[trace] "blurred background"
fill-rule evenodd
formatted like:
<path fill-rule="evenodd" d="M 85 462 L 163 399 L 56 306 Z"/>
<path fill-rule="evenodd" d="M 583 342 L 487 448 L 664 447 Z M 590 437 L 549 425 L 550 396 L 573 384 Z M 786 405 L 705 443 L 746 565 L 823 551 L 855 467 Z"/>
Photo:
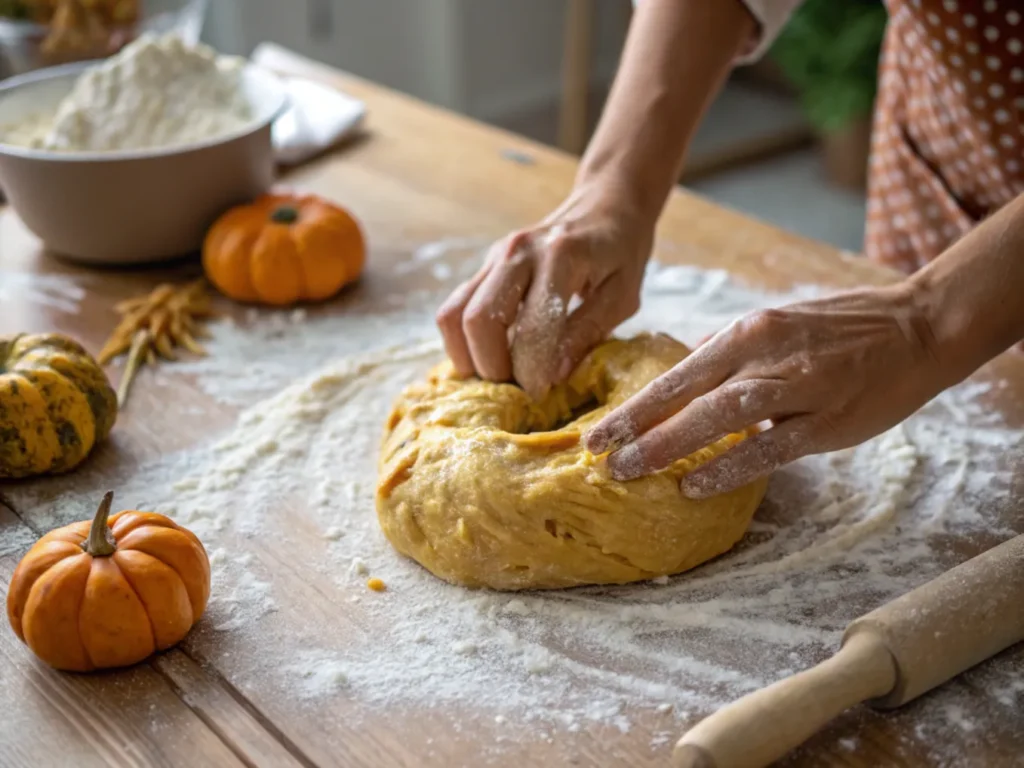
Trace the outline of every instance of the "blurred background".
<path fill-rule="evenodd" d="M 616 69 L 632 10 L 629 0 L 151 0 L 142 6 L 155 14 L 154 28 L 176 25 L 226 53 L 247 54 L 260 42 L 273 41 L 308 56 L 439 105 L 578 154 L 599 115 Z M 681 184 L 726 206 L 851 251 L 861 250 L 865 209 L 864 180 L 876 67 L 886 16 L 881 0 L 807 0 L 763 62 L 736 70 L 697 136 Z M 33 67 L 33 50 L 22 0 L 0 0 L 0 77 Z"/>

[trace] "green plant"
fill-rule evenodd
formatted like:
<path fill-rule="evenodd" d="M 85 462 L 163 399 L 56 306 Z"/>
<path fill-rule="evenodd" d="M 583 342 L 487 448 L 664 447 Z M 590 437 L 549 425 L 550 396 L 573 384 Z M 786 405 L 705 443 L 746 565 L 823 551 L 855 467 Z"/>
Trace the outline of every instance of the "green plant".
<path fill-rule="evenodd" d="M 30 9 L 27 4 L 21 0 L 0 0 L 0 17 L 18 19 L 28 19 L 30 16 Z"/>
<path fill-rule="evenodd" d="M 878 62 L 888 13 L 880 0 L 805 0 L 773 46 L 770 54 L 799 93 L 804 111 L 815 128 L 822 133 L 834 133 L 871 114 L 877 87 Z"/>

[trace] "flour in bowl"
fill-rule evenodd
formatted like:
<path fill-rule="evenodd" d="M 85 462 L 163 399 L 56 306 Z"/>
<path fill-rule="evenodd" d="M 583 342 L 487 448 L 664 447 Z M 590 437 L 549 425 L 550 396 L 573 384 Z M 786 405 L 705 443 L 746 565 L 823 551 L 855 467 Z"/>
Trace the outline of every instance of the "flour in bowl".
<path fill-rule="evenodd" d="M 51 119 L 36 122 L 29 131 L 12 131 L 7 138 L 38 148 L 62 151 L 103 151 L 145 149 L 185 145 L 225 135 L 244 127 L 252 118 L 252 111 L 242 88 L 243 59 L 218 55 L 213 49 L 203 45 L 190 46 L 174 34 L 159 37 L 145 34 L 113 57 L 82 73 Z"/>

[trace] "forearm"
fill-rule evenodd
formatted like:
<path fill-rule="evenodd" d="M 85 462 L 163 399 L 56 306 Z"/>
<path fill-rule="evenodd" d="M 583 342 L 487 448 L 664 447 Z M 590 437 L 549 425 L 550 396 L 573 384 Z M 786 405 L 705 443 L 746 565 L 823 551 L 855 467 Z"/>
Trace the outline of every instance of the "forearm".
<path fill-rule="evenodd" d="M 951 384 L 965 378 L 986 362 L 1024 338 L 1024 195 L 1021 195 L 950 248 L 931 264 L 908 279 L 907 283 L 934 339 L 934 349 L 943 370 L 949 374 Z"/>
<path fill-rule="evenodd" d="M 577 184 L 586 184 L 596 180 L 610 185 L 621 199 L 653 222 L 658 216 L 672 188 L 679 178 L 689 143 L 707 107 L 725 79 L 738 53 L 755 31 L 755 22 L 740 0 L 644 0 L 638 5 L 622 58 L 622 62 L 597 131 L 581 163 Z"/>

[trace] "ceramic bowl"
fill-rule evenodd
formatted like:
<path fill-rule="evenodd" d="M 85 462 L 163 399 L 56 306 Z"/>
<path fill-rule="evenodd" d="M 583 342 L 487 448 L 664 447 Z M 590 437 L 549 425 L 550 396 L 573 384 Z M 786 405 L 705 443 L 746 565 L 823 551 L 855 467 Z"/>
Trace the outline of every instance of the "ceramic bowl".
<path fill-rule="evenodd" d="M 96 264 L 123 264 L 153 262 L 184 255 L 200 249 L 206 230 L 220 214 L 232 206 L 253 199 L 272 186 L 276 167 L 271 135 L 274 120 L 285 111 L 288 101 L 283 81 L 255 65 L 246 66 L 241 83 L 255 115 L 247 126 L 231 134 L 192 144 L 148 150 L 97 152 L 61 152 L 37 149 L 0 142 L 0 185 L 9 203 L 27 226 L 54 253 L 80 262 Z M 79 63 L 36 71 L 0 82 L 0 125 L 16 124 L 34 116 L 53 113 L 80 73 L 90 65 Z"/>

